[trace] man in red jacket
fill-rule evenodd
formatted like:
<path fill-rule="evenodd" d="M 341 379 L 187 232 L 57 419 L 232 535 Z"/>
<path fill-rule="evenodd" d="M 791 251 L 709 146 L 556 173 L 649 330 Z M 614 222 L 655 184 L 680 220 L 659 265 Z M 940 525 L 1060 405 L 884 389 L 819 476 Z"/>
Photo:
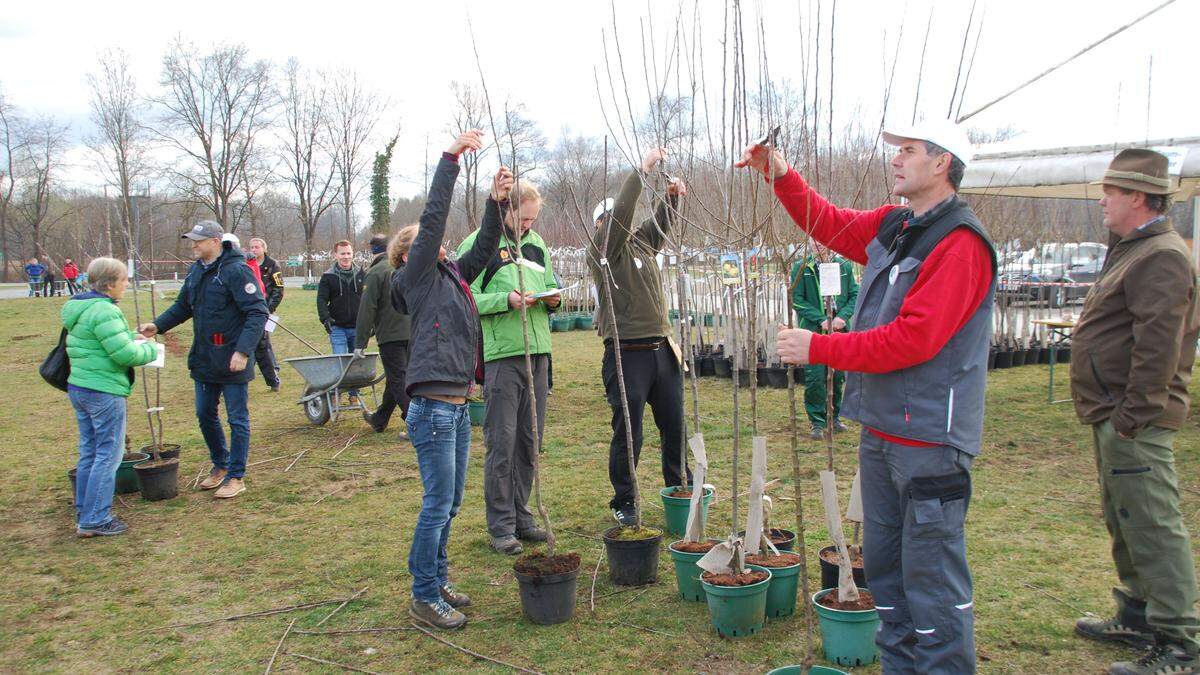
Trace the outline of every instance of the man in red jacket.
<path fill-rule="evenodd" d="M 966 559 L 964 522 L 971 489 L 969 469 L 981 443 L 986 364 L 996 270 L 995 250 L 978 220 L 956 191 L 972 149 L 961 130 L 948 124 L 931 123 L 883 134 L 885 142 L 898 148 L 891 165 L 896 175 L 892 194 L 908 199 L 907 206 L 885 205 L 870 211 L 836 207 L 807 185 L 776 150 L 752 144 L 737 165 L 761 171 L 795 222 L 815 239 L 849 259 L 865 266 L 851 332 L 822 335 L 803 329 L 780 329 L 777 351 L 786 363 L 824 365 L 848 373 L 842 414 L 861 423 L 860 466 L 864 512 L 864 558 L 866 577 L 882 622 L 876 638 L 885 672 L 959 674 L 975 672 L 972 583 Z"/>
<path fill-rule="evenodd" d="M 65 258 L 62 268 L 63 276 L 67 284 L 68 290 L 68 295 L 72 296 L 76 294 L 78 289 L 75 282 L 79 274 L 78 266 L 69 258 Z"/>

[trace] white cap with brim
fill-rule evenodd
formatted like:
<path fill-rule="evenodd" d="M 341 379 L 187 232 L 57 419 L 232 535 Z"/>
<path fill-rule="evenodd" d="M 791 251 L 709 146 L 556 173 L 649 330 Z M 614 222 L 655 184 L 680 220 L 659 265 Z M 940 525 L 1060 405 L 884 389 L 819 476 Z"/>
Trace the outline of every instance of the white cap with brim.
<path fill-rule="evenodd" d="M 226 233 L 221 236 L 222 242 L 230 242 L 235 248 L 240 248 L 240 240 L 235 234 L 231 233 Z"/>
<path fill-rule="evenodd" d="M 907 141 L 918 140 L 933 143 L 945 149 L 966 165 L 970 163 L 974 155 L 974 149 L 963 128 L 947 120 L 935 120 L 931 121 L 922 121 L 915 124 L 890 126 L 882 132 L 883 141 L 891 145 L 898 146 Z"/>
<path fill-rule="evenodd" d="M 611 211 L 615 205 L 615 201 L 613 198 L 609 197 L 597 204 L 593 212 L 593 222 L 600 219 L 604 214 Z"/>

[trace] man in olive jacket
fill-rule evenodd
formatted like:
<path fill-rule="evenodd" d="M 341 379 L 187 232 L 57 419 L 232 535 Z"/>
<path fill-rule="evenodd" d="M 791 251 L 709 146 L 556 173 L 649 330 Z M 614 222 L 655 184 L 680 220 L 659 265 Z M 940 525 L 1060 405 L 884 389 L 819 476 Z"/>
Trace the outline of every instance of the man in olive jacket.
<path fill-rule="evenodd" d="M 850 261 L 831 252 L 822 244 L 814 242 L 815 254 L 796 261 L 791 271 L 792 303 L 797 315 L 799 328 L 822 333 L 847 331 L 854 312 L 859 289 Z M 810 434 L 811 438 L 821 438 L 827 425 L 826 408 L 828 394 L 826 365 L 804 365 L 804 404 L 811 427 Z M 838 263 L 840 269 L 841 291 L 834 299 L 834 317 L 831 324 L 828 319 L 825 306 L 825 298 L 821 296 L 819 284 L 819 265 L 828 262 Z M 833 380 L 832 431 L 845 431 L 847 427 L 839 418 L 845 374 L 835 370 Z"/>
<path fill-rule="evenodd" d="M 1092 639 L 1154 648 L 1137 661 L 1112 664 L 1109 673 L 1123 674 L 1200 672 L 1196 572 L 1189 536 L 1182 519 L 1172 445 L 1189 409 L 1188 388 L 1200 330 L 1195 271 L 1188 249 L 1166 216 L 1172 190 L 1167 157 L 1148 149 L 1126 149 L 1115 157 L 1102 180 L 1104 223 L 1111 232 L 1108 255 L 1073 332 L 1072 393 L 1078 418 L 1092 427 L 1104 517 L 1121 586 L 1112 589 L 1118 612 L 1113 619 L 1082 618 L 1077 621 L 1077 633 Z"/>
<path fill-rule="evenodd" d="M 669 337 L 671 333 L 666 315 L 661 276 L 656 257 L 665 244 L 678 198 L 686 194 L 686 185 L 674 179 L 666 190 L 670 204 L 659 201 L 653 217 L 634 229 L 633 219 L 643 187 L 643 176 L 651 173 L 667 153 L 660 147 L 647 152 L 638 171 L 633 171 L 626 179 L 610 212 L 607 199 L 596 212 L 596 232 L 588 247 L 587 258 L 599 300 L 595 327 L 606 345 L 601 368 L 607 400 L 612 409 L 613 436 L 610 443 L 609 476 L 615 492 L 610 504 L 615 519 L 622 527 L 637 523 L 633 475 L 628 466 L 626 428 L 613 348 L 620 349 L 636 462 L 639 458 L 643 439 L 642 424 L 645 405 L 649 403 L 661 437 L 662 467 L 665 486 L 687 485 L 691 475 L 681 463 L 683 428 L 682 364 Z"/>
<path fill-rule="evenodd" d="M 470 287 L 480 315 L 483 337 L 485 417 L 484 434 L 487 450 L 484 466 L 484 490 L 488 528 L 493 550 L 513 556 L 523 551 L 520 541 L 539 542 L 547 540 L 547 531 L 537 526 L 528 504 L 534 476 L 534 462 L 543 432 L 547 400 L 549 357 L 551 350 L 548 312 L 557 306 L 561 296 L 530 297 L 558 287 L 545 241 L 531 228 L 542 208 L 542 196 L 532 183 L 521 180 L 515 197 L 503 207 L 503 235 L 484 270 L 473 279 Z M 521 305 L 525 307 L 534 384 L 530 392 L 526 367 Z M 462 242 L 457 253 L 461 256 L 471 249 L 481 230 L 474 231 Z M 531 426 L 531 406 L 538 422 L 536 439 Z M 520 290 L 523 278 L 525 295 Z"/>
<path fill-rule="evenodd" d="M 375 234 L 369 243 L 373 258 L 366 274 L 355 326 L 355 354 L 361 358 L 373 334 L 376 338 L 386 378 L 385 390 L 380 404 L 374 412 L 363 409 L 364 420 L 378 433 L 384 432 L 396 407 L 400 407 L 402 420 L 407 414 L 409 397 L 405 390 L 405 374 L 407 369 L 410 332 L 410 316 L 396 310 L 391 301 L 390 282 L 395 269 L 389 261 L 387 235 Z M 399 434 L 406 439 L 408 433 L 402 429 Z"/>

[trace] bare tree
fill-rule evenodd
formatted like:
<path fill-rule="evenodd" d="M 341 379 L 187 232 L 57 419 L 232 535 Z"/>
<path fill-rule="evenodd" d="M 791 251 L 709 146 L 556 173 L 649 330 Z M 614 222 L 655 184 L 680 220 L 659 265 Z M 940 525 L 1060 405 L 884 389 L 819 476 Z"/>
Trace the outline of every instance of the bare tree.
<path fill-rule="evenodd" d="M 330 91 L 331 102 L 327 125 L 328 143 L 334 160 L 344 220 L 346 239 L 354 242 L 353 207 L 361 191 L 360 178 L 374 159 L 367 146 L 386 105 L 376 92 L 365 85 L 355 71 L 342 71 L 333 76 L 333 84 Z"/>
<path fill-rule="evenodd" d="M 147 106 L 138 95 L 134 78 L 130 71 L 127 53 L 119 49 L 113 49 L 102 54 L 99 61 L 99 71 L 88 75 L 91 97 L 92 120 L 97 130 L 97 135 L 89 140 L 89 145 L 100 158 L 100 166 L 108 184 L 118 192 L 121 226 L 127 236 L 132 236 L 132 193 L 135 182 L 144 175 L 146 168 L 146 132 L 141 121 Z M 113 255 L 113 239 L 111 230 L 105 230 L 105 236 L 108 256 Z"/>
<path fill-rule="evenodd" d="M 456 135 L 465 130 L 487 128 L 487 112 L 485 99 L 479 89 L 468 83 L 453 80 L 450 85 L 454 99 L 454 106 L 451 123 L 446 130 L 449 134 Z M 463 206 L 468 228 L 473 231 L 479 226 L 479 170 L 480 162 L 490 146 L 486 146 L 476 153 L 464 153 L 460 160 L 462 168 L 461 176 L 465 185 Z"/>
<path fill-rule="evenodd" d="M 62 155 L 66 148 L 67 125 L 59 124 L 52 116 L 42 116 L 29 125 L 27 140 L 24 150 L 25 162 L 27 169 L 26 178 L 17 207 L 29 231 L 34 255 L 45 256 L 42 240 L 46 229 L 59 219 L 49 220 L 52 194 L 52 185 L 58 170 Z"/>
<path fill-rule="evenodd" d="M 0 255 L 3 255 L 4 262 L 0 277 L 5 282 L 9 281 L 11 254 L 9 246 L 9 220 L 10 208 L 14 203 L 14 198 L 19 177 L 20 158 L 24 155 L 26 142 L 23 122 L 15 106 L 8 101 L 0 89 L 0 153 L 4 153 L 0 160 Z"/>
<path fill-rule="evenodd" d="M 172 172 L 174 181 L 184 197 L 205 206 L 228 231 L 235 232 L 245 212 L 245 202 L 236 198 L 246 182 L 245 173 L 250 163 L 258 134 L 270 125 L 275 96 L 271 86 L 269 63 L 251 58 L 245 45 L 218 46 L 205 55 L 194 45 L 177 37 L 164 57 L 161 83 L 165 90 L 155 101 L 164 111 L 162 138 L 181 155 L 179 165 Z"/>
<path fill-rule="evenodd" d="M 283 94 L 283 144 L 280 150 L 285 179 L 297 195 L 299 220 L 304 233 L 306 250 L 310 265 L 313 251 L 313 241 L 317 226 L 322 216 L 336 203 L 340 192 L 334 180 L 339 174 L 336 161 L 322 140 L 328 127 L 331 103 L 326 77 L 319 75 L 314 77 L 302 69 L 296 59 L 290 59 L 285 66 L 285 88 Z"/>

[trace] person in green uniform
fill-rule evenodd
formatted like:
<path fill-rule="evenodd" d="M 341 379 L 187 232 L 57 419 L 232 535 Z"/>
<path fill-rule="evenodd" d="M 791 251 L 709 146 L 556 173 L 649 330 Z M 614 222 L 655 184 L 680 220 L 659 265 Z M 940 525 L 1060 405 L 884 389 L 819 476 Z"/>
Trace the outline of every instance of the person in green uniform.
<path fill-rule="evenodd" d="M 791 271 L 792 303 L 797 315 L 798 328 L 824 333 L 846 331 L 853 316 L 859 289 L 850 261 L 835 254 L 821 244 L 813 242 L 814 253 L 796 261 Z M 822 438 L 828 422 L 826 414 L 827 390 L 827 374 L 825 365 L 808 365 L 804 367 L 805 383 L 804 405 L 811 427 L 810 434 L 813 439 Z M 819 264 L 835 261 L 840 267 L 841 292 L 834 300 L 834 317 L 831 324 L 827 317 L 824 298 L 820 295 L 819 276 Z M 839 419 L 845 373 L 835 370 L 833 385 L 832 429 L 836 432 L 846 431 L 847 426 Z"/>

